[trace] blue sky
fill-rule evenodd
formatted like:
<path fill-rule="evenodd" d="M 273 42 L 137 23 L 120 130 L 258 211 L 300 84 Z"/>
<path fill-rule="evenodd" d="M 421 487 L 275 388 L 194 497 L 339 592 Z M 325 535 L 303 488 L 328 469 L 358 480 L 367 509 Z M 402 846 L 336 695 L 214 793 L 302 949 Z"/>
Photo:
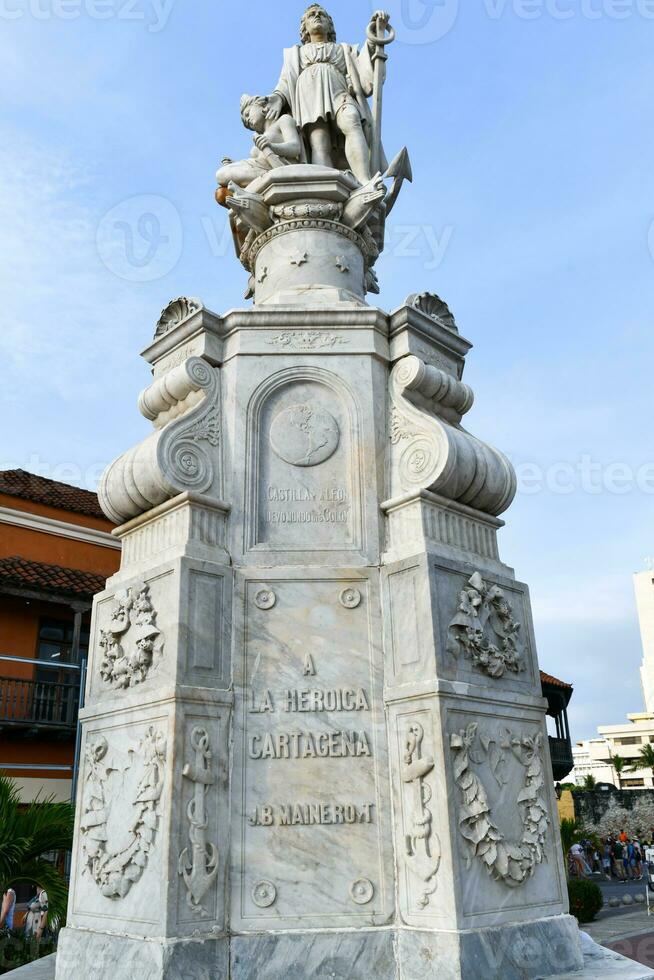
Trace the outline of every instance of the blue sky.
<path fill-rule="evenodd" d="M 381 306 L 392 310 L 412 291 L 435 290 L 449 303 L 465 336 L 475 343 L 465 376 L 478 396 L 467 427 L 510 454 L 522 484 L 501 537 L 502 556 L 531 587 L 541 665 L 576 684 L 570 716 L 574 738 L 589 737 L 598 724 L 616 723 L 643 704 L 637 670 L 641 656 L 631 577 L 654 552 L 654 447 L 652 417 L 654 250 L 653 82 L 654 0 L 416 0 L 393 0 L 387 5 L 399 36 L 390 53 L 385 109 L 385 143 L 390 153 L 408 144 L 416 178 L 395 209 L 386 253 L 380 262 Z M 136 410 L 136 395 L 148 382 L 147 366 L 139 358 L 163 306 L 177 294 L 196 295 L 217 312 L 241 305 L 246 276 L 233 255 L 223 212 L 213 204 L 213 174 L 222 156 L 244 156 L 249 144 L 237 110 L 241 92 L 266 93 L 277 81 L 283 47 L 294 42 L 304 4 L 192 0 L 0 0 L 0 88 L 3 93 L 0 150 L 2 320 L 0 338 L 6 421 L 0 463 L 93 487 L 104 464 L 143 437 L 148 427 Z M 335 0 L 329 5 L 342 40 L 361 41 L 373 5 L 365 0 Z"/>

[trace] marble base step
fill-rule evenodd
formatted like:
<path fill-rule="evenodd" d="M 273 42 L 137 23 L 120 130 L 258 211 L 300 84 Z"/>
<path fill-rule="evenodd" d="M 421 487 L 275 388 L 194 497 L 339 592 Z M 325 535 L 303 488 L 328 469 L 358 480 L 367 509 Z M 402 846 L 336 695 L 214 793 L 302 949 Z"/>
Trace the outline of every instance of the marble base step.
<path fill-rule="evenodd" d="M 279 943 L 269 969 L 263 965 L 263 959 L 269 950 L 265 937 L 252 937 L 232 940 L 232 978 L 273 977 L 278 980 L 313 976 L 323 978 L 350 978 L 357 975 L 378 976 L 376 968 L 385 964 L 384 940 L 372 950 L 367 943 L 357 948 L 356 935 L 351 935 L 345 942 L 337 944 L 330 959 L 320 961 L 318 945 L 314 944 L 301 973 L 288 973 L 284 962 L 293 943 L 284 949 Z M 586 934 L 581 932 L 581 947 L 583 954 L 583 969 L 556 975 L 557 980 L 646 980 L 654 976 L 654 971 L 597 944 Z M 55 980 L 55 956 L 51 955 L 7 974 L 14 980 Z M 131 973 L 131 966 L 117 960 L 113 966 L 113 980 L 123 980 L 136 975 L 142 980 L 150 975 L 139 968 L 137 973 Z M 183 973 L 184 978 L 200 977 L 212 980 L 223 980 L 229 974 L 213 973 Z M 365 961 L 367 974 L 350 972 L 357 969 L 357 951 L 361 956 L 366 946 Z M 447 975 L 433 970 L 427 960 L 422 965 L 422 977 Z M 553 974 L 540 974 L 537 980 L 544 980 Z M 73 968 L 71 976 L 80 976 L 79 972 Z M 94 975 L 92 971 L 85 975 L 93 980 Z M 303 940 L 302 947 L 308 952 L 307 944 Z M 404 975 L 400 971 L 398 980 L 404 980 Z M 322 972 L 306 972 L 315 968 Z M 247 972 L 254 968 L 257 972 Z"/>

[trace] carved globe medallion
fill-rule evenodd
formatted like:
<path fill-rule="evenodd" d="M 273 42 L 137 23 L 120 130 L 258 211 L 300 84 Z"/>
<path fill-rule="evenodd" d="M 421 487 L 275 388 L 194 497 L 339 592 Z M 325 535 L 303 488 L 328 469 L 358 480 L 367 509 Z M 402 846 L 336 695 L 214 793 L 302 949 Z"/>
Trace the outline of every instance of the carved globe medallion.
<path fill-rule="evenodd" d="M 340 436 L 339 426 L 335 418 L 327 411 L 311 403 L 302 403 L 289 406 L 278 413 L 273 420 L 270 429 L 270 440 L 273 451 L 280 459 L 295 466 L 308 467 L 318 465 L 331 457 L 338 447 Z"/>

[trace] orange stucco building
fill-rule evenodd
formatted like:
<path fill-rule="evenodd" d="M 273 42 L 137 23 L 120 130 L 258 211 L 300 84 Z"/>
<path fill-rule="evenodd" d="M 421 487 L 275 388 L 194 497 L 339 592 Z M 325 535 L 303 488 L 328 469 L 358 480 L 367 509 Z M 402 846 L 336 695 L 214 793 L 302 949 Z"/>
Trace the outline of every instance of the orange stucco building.
<path fill-rule="evenodd" d="M 0 471 L 0 770 L 18 780 L 24 800 L 32 799 L 39 790 L 60 800 L 70 798 L 81 675 L 87 650 L 92 598 L 119 566 L 121 546 L 111 534 L 113 526 L 103 515 L 94 493 L 19 470 Z"/>

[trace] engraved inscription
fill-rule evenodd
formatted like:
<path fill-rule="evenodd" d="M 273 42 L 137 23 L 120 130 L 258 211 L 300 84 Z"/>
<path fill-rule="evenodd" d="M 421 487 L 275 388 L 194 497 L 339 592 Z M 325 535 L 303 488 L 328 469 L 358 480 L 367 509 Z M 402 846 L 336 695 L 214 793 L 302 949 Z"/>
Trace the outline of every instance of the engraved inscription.
<path fill-rule="evenodd" d="M 359 805 L 351 803 L 313 803 L 278 804 L 265 804 L 255 808 L 252 814 L 247 817 L 249 824 L 253 826 L 296 826 L 369 824 L 373 822 L 373 803 L 364 803 Z"/>
<path fill-rule="evenodd" d="M 350 508 L 347 490 L 340 486 L 332 486 L 313 489 L 300 485 L 293 487 L 285 487 L 269 486 L 267 490 L 267 498 L 269 505 L 265 515 L 266 522 L 270 524 L 347 524 L 350 517 Z M 299 504 L 306 505 L 302 508 L 292 508 L 279 506 L 285 504 Z"/>
<path fill-rule="evenodd" d="M 274 883 L 278 891 L 275 915 L 288 923 L 322 922 L 326 914 L 345 925 L 363 914 L 374 919 L 386 906 L 382 856 L 384 815 L 380 807 L 378 779 L 387 773 L 383 721 L 376 708 L 376 690 L 380 680 L 371 658 L 369 617 L 358 612 L 371 609 L 369 583 L 358 577 L 356 581 L 330 578 L 302 581 L 277 578 L 271 582 L 278 599 L 273 609 L 258 610 L 253 600 L 263 586 L 260 581 L 248 581 L 245 604 L 247 611 L 246 670 L 242 680 L 242 740 L 240 746 L 244 776 L 241 816 L 242 849 L 237 859 L 245 882 L 238 899 L 240 920 L 245 923 L 266 914 L 251 899 L 251 869 L 256 868 L 257 877 Z M 359 903 L 348 890 L 351 881 L 376 882 L 368 898 L 368 886 L 356 890 Z M 356 591 L 359 606 L 350 608 L 338 599 Z"/>
<path fill-rule="evenodd" d="M 288 689 L 278 695 L 267 689 L 259 695 L 251 689 L 248 710 L 252 713 L 273 712 L 277 703 L 283 711 L 290 712 L 353 711 L 370 709 L 369 698 L 364 688 L 326 689 L 303 690 Z M 315 669 L 311 663 L 313 674 Z"/>
<path fill-rule="evenodd" d="M 284 732 L 250 736 L 248 747 L 250 759 L 294 759 L 359 757 L 371 755 L 370 745 L 365 731 L 338 731 L 314 733 L 308 732 Z"/>

